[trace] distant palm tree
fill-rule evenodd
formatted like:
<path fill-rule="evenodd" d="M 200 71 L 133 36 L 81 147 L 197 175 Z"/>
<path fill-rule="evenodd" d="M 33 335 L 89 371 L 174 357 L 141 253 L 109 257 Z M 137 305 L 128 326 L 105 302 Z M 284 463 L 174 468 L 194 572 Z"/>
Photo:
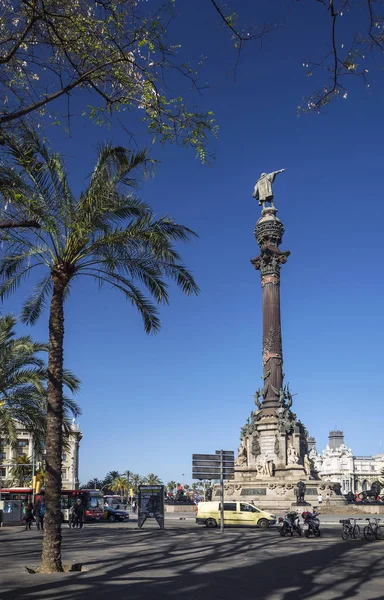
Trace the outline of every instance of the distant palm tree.
<path fill-rule="evenodd" d="M 172 480 L 168 482 L 166 488 L 167 486 L 168 491 L 172 494 L 173 494 L 177 484 L 176 483 L 174 480 Z"/>
<path fill-rule="evenodd" d="M 116 478 L 115 478 L 110 486 L 112 491 L 122 496 L 126 495 L 128 490 L 128 483 L 126 477 L 120 476 Z"/>
<path fill-rule="evenodd" d="M 139 485 L 141 484 L 142 480 L 141 476 L 137 474 L 132 474 L 130 478 L 131 487 L 136 495 L 138 492 Z"/>
<path fill-rule="evenodd" d="M 10 469 L 10 477 L 12 481 L 12 485 L 19 487 L 24 487 L 31 482 L 32 476 L 32 467 L 31 458 L 24 455 L 16 457 L 16 463 Z"/>
<path fill-rule="evenodd" d="M 34 342 L 30 336 L 16 337 L 15 327 L 17 322 L 13 315 L 7 315 L 0 318 L 0 436 L 14 446 L 17 442 L 17 432 L 18 426 L 22 426 L 33 435 L 33 443 L 36 451 L 42 451 L 46 432 L 47 395 L 48 369 L 40 353 L 48 352 L 48 345 L 44 343 Z M 80 407 L 72 400 L 63 395 L 64 413 L 64 434 L 68 437 L 70 430 L 70 415 L 77 416 L 81 414 Z M 70 371 L 64 371 L 63 377 L 65 385 L 73 392 L 79 389 L 80 382 Z"/>
<path fill-rule="evenodd" d="M 158 485 L 162 484 L 162 482 L 160 478 L 155 474 L 153 473 L 149 473 L 144 479 L 145 483 L 149 485 Z"/>
<path fill-rule="evenodd" d="M 102 489 L 103 487 L 105 493 L 109 493 L 112 492 L 111 487 L 113 480 L 120 476 L 119 472 L 114 470 L 107 473 L 103 481 L 103 484 Z"/>
<path fill-rule="evenodd" d="M 0 299 L 11 293 L 38 267 L 46 271 L 23 306 L 22 321 L 32 324 L 36 322 L 46 302 L 50 302 L 49 325 L 49 368 L 46 458 L 47 465 L 45 533 L 43 543 L 42 572 L 62 572 L 61 551 L 61 514 L 60 507 L 63 394 L 64 303 L 76 281 L 81 277 L 91 278 L 101 287 L 107 286 L 122 293 L 141 313 L 146 333 L 159 331 L 160 325 L 157 308 L 145 296 L 135 282 L 143 286 L 158 304 L 169 302 L 166 279 L 172 279 L 186 295 L 197 294 L 199 290 L 193 278 L 181 261 L 180 256 L 173 246 L 175 242 L 186 241 L 195 236 L 194 232 L 166 216 L 155 219 L 152 209 L 131 194 L 122 193 L 122 186 L 135 186 L 134 171 L 146 171 L 153 166 L 146 151 L 133 153 L 123 148 L 105 145 L 101 149 L 87 189 L 76 199 L 70 188 L 63 160 L 59 154 L 51 154 L 35 132 L 30 131 L 18 137 L 6 135 L 6 146 L 11 162 L 9 166 L 3 162 L 0 166 L 0 190 L 11 217 L 21 213 L 40 224 L 40 229 L 9 230 L 3 248 L 3 257 L 0 263 Z"/>
<path fill-rule="evenodd" d="M 113 470 L 109 472 L 108 472 L 105 478 L 106 481 L 112 481 L 115 479 L 120 476 L 120 475 L 119 471 L 115 471 Z"/>
<path fill-rule="evenodd" d="M 103 481 L 98 479 L 99 478 L 95 478 L 90 480 L 85 484 L 80 485 L 80 489 L 92 489 L 101 490 L 103 486 Z"/>

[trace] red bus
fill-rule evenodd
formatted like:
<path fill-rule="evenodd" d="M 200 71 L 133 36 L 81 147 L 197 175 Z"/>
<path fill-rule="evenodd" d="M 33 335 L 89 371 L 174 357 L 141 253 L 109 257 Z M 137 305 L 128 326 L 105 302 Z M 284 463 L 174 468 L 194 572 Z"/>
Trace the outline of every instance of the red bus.
<path fill-rule="evenodd" d="M 77 499 L 80 498 L 85 510 L 85 521 L 94 521 L 103 518 L 104 510 L 103 494 L 98 490 L 82 490 L 61 490 L 61 509 L 64 521 L 68 521 L 70 508 L 74 505 Z M 0 490 L 0 500 L 4 502 L 4 511 L 6 514 L 6 504 L 10 501 L 18 501 L 23 504 L 32 501 L 33 493 L 32 488 L 4 488 Z M 41 493 L 34 496 L 44 496 L 44 489 Z"/>

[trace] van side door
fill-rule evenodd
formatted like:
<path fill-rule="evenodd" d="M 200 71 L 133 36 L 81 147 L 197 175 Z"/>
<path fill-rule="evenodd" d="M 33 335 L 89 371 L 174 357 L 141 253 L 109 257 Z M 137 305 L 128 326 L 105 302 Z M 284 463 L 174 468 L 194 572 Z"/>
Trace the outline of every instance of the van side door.
<path fill-rule="evenodd" d="M 236 524 L 237 510 L 237 503 L 235 502 L 224 502 L 224 524 L 227 525 L 232 525 Z"/>
<path fill-rule="evenodd" d="M 238 519 L 238 525 L 255 525 L 257 518 L 256 513 L 259 511 L 249 504 L 238 502 L 238 511 L 237 515 Z"/>

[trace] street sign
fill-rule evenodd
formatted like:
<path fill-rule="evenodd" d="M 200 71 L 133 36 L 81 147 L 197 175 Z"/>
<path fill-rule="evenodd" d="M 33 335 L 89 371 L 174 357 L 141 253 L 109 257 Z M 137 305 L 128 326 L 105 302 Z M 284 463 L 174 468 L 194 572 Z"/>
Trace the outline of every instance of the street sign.
<path fill-rule="evenodd" d="M 192 461 L 196 460 L 215 461 L 213 462 L 218 461 L 221 459 L 215 454 L 193 454 L 192 457 Z"/>
<path fill-rule="evenodd" d="M 214 479 L 218 480 L 222 478 L 224 480 L 234 479 L 234 451 L 216 451 L 216 454 L 192 454 L 192 478 L 195 479 L 207 480 Z"/>
<path fill-rule="evenodd" d="M 220 470 L 220 460 L 214 461 L 216 462 L 210 461 L 193 460 L 192 465 L 194 467 L 210 467 L 217 466 Z M 222 463 L 224 467 L 232 467 L 232 469 L 234 465 L 234 461 L 227 460 L 223 460 L 223 463 Z"/>

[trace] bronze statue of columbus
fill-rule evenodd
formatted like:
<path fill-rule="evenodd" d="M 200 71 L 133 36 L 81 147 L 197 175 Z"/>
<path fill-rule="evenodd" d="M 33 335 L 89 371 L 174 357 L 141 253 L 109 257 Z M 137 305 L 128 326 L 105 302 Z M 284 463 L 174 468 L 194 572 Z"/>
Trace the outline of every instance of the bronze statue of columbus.
<path fill-rule="evenodd" d="M 265 206 L 265 202 L 269 202 L 272 208 L 275 208 L 273 201 L 274 196 L 272 190 L 272 184 L 278 174 L 283 173 L 286 169 L 282 169 L 277 171 L 269 173 L 262 173 L 260 177 L 256 183 L 254 188 L 253 197 L 257 199 L 260 205 L 264 210 Z"/>

